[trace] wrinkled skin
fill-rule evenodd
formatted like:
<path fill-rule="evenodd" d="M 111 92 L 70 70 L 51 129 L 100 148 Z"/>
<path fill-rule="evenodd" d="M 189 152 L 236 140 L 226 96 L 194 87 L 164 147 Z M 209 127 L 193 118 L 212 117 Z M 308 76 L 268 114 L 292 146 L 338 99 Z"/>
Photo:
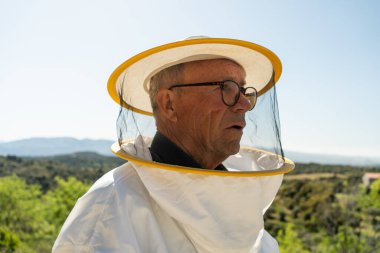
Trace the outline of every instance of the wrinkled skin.
<path fill-rule="evenodd" d="M 206 169 L 213 169 L 222 162 L 229 156 L 238 152 L 240 148 L 240 142 L 245 124 L 245 113 L 249 110 L 250 106 L 249 102 L 241 95 L 236 105 L 229 107 L 222 102 L 220 86 L 203 86 L 199 87 L 177 88 L 170 90 L 159 91 L 158 95 L 161 106 L 159 108 L 165 112 L 161 115 L 166 118 L 165 124 L 158 126 L 158 130 L 165 135 L 199 163 Z M 186 63 L 183 70 L 183 84 L 232 80 L 241 85 L 245 85 L 245 72 L 243 68 L 234 62 L 226 59 L 215 59 Z"/>

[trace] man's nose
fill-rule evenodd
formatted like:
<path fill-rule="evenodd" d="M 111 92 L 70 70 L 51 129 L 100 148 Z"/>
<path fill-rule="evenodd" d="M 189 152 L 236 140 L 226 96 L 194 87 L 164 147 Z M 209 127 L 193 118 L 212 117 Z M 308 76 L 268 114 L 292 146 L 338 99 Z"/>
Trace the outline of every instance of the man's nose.
<path fill-rule="evenodd" d="M 240 111 L 245 112 L 249 111 L 249 110 L 251 106 L 249 99 L 241 92 L 238 100 L 236 104 L 232 107 L 233 111 Z"/>

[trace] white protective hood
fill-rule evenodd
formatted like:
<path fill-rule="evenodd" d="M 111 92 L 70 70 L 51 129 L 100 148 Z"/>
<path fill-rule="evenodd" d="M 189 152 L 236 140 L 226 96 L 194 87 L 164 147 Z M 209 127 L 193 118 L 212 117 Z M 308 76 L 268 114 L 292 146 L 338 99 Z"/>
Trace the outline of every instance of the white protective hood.
<path fill-rule="evenodd" d="M 267 176 L 242 176 L 232 174 L 229 176 L 205 173 L 194 173 L 154 167 L 152 161 L 150 166 L 130 161 L 122 166 L 111 171 L 97 181 L 91 189 L 79 200 L 63 227 L 53 249 L 53 253 L 74 252 L 100 252 L 105 253 L 128 252 L 186 253 L 245 252 L 278 252 L 278 243 L 264 230 L 263 215 L 273 200 L 282 182 L 283 174 Z M 242 149 L 240 153 L 231 157 L 223 163 L 228 169 L 242 171 L 263 170 L 263 165 L 268 165 L 268 154 L 257 150 Z M 134 145 L 134 156 L 149 159 L 149 152 L 141 137 Z M 128 144 L 122 148 L 128 152 Z M 286 159 L 285 163 L 292 163 Z"/>

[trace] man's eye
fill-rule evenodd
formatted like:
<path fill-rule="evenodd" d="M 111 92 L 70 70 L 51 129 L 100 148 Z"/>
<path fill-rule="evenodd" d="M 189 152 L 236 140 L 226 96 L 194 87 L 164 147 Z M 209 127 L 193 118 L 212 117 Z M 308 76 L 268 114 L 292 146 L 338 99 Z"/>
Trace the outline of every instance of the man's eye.
<path fill-rule="evenodd" d="M 234 89 L 233 88 L 231 85 L 225 84 L 222 86 L 222 91 L 226 92 L 230 92 Z"/>

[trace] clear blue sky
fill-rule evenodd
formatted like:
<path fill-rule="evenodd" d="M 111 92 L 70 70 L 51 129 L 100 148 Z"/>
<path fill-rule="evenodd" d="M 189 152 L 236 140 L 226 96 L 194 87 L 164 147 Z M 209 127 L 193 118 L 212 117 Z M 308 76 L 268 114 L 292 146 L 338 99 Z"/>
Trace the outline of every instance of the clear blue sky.
<path fill-rule="evenodd" d="M 380 84 L 377 76 L 380 71 L 380 1 L 337 0 L 247 1 L 238 0 L 146 1 L 110 0 L 106 1 L 88 0 L 77 1 L 23 0 L 0 0 L 0 108 L 1 112 L 0 141 L 34 137 L 72 136 L 77 138 L 116 139 L 115 122 L 119 108 L 109 97 L 106 90 L 106 83 L 109 76 L 119 64 L 135 54 L 154 46 L 196 35 L 205 35 L 213 37 L 228 37 L 247 40 L 266 46 L 279 56 L 283 64 L 283 74 L 278 84 L 278 90 L 284 149 L 306 152 L 368 156 L 380 156 Z"/>

